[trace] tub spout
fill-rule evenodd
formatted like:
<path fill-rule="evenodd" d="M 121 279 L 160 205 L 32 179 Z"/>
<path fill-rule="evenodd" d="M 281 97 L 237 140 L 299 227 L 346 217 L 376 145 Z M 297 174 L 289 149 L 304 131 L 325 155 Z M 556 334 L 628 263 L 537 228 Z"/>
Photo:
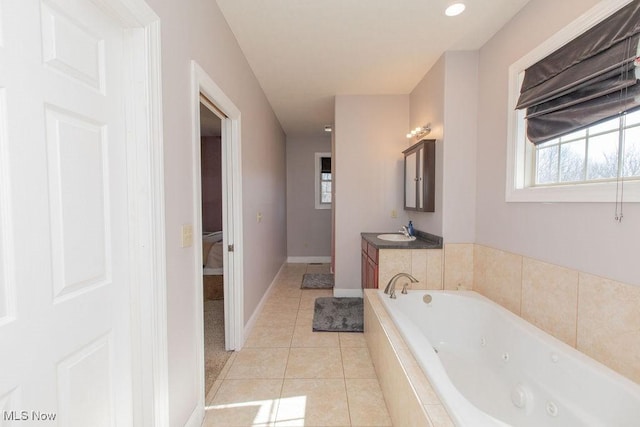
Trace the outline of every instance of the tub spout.
<path fill-rule="evenodd" d="M 398 273 L 391 278 L 385 288 L 384 293 L 390 295 L 390 298 L 396 298 L 395 289 L 395 284 L 397 280 L 401 277 L 405 277 L 409 279 L 411 283 L 415 283 L 419 281 L 418 280 L 414 278 L 414 277 L 407 273 Z"/>

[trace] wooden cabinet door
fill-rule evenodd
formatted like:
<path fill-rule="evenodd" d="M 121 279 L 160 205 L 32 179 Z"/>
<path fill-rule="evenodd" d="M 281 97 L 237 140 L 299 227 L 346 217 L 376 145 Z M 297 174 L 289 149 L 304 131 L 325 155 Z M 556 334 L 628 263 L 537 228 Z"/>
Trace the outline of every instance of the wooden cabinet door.
<path fill-rule="evenodd" d="M 367 272 L 368 288 L 378 288 L 378 266 L 370 257 L 368 260 L 367 268 Z"/>
<path fill-rule="evenodd" d="M 417 188 L 418 184 L 417 179 L 417 159 L 418 153 L 415 151 L 405 155 L 405 209 L 419 209 L 417 197 L 418 190 Z"/>
<path fill-rule="evenodd" d="M 405 156 L 404 163 L 404 209 L 412 211 L 431 212 L 435 212 L 435 140 L 423 140 L 402 152 Z"/>
<path fill-rule="evenodd" d="M 378 249 L 363 239 L 361 245 L 362 249 L 361 254 L 361 284 L 363 289 L 372 288 L 378 288 Z"/>
<path fill-rule="evenodd" d="M 361 285 L 363 289 L 367 288 L 368 286 L 368 257 L 366 251 L 361 251 Z"/>

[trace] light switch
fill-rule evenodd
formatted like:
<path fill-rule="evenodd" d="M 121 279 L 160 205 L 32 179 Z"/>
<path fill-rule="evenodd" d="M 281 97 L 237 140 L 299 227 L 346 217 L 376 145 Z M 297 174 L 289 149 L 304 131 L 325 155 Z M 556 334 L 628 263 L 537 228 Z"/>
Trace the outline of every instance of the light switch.
<path fill-rule="evenodd" d="M 397 218 L 397 212 L 394 208 L 391 212 L 391 218 Z"/>
<path fill-rule="evenodd" d="M 183 224 L 181 228 L 181 247 L 184 248 L 192 246 L 193 242 L 193 225 L 191 224 Z"/>
<path fill-rule="evenodd" d="M 262 220 L 263 216 L 262 212 L 258 212 L 256 216 L 256 219 L 259 224 Z"/>

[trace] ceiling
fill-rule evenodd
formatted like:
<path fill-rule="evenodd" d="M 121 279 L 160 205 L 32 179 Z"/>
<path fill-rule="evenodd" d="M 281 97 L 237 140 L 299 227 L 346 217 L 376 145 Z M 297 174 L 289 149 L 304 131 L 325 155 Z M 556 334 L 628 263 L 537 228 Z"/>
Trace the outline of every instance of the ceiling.
<path fill-rule="evenodd" d="M 444 52 L 450 50 L 477 50 L 526 4 L 529 0 L 464 0 L 467 7 L 464 13 L 456 17 L 445 17 L 444 10 L 453 0 L 216 0 L 288 137 L 322 134 L 324 125 L 333 123 L 335 94 L 409 94 L 416 85 Z"/>

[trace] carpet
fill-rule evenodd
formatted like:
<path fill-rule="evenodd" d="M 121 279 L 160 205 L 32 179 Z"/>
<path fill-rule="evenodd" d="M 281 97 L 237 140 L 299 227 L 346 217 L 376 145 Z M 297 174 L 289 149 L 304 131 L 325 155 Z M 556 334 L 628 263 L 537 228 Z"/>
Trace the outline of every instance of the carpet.
<path fill-rule="evenodd" d="M 315 300 L 313 323 L 313 331 L 340 332 L 363 332 L 363 299 L 352 297 L 339 298 L 335 297 L 322 297 Z"/>
<path fill-rule="evenodd" d="M 330 289 L 334 287 L 334 278 L 333 274 L 328 273 L 309 273 L 303 275 L 301 289 Z"/>
<path fill-rule="evenodd" d="M 224 308 L 224 300 L 206 300 L 204 303 L 204 331 L 205 353 L 205 393 L 207 393 L 221 372 L 225 364 L 233 352 L 225 350 L 225 345 Z"/>

